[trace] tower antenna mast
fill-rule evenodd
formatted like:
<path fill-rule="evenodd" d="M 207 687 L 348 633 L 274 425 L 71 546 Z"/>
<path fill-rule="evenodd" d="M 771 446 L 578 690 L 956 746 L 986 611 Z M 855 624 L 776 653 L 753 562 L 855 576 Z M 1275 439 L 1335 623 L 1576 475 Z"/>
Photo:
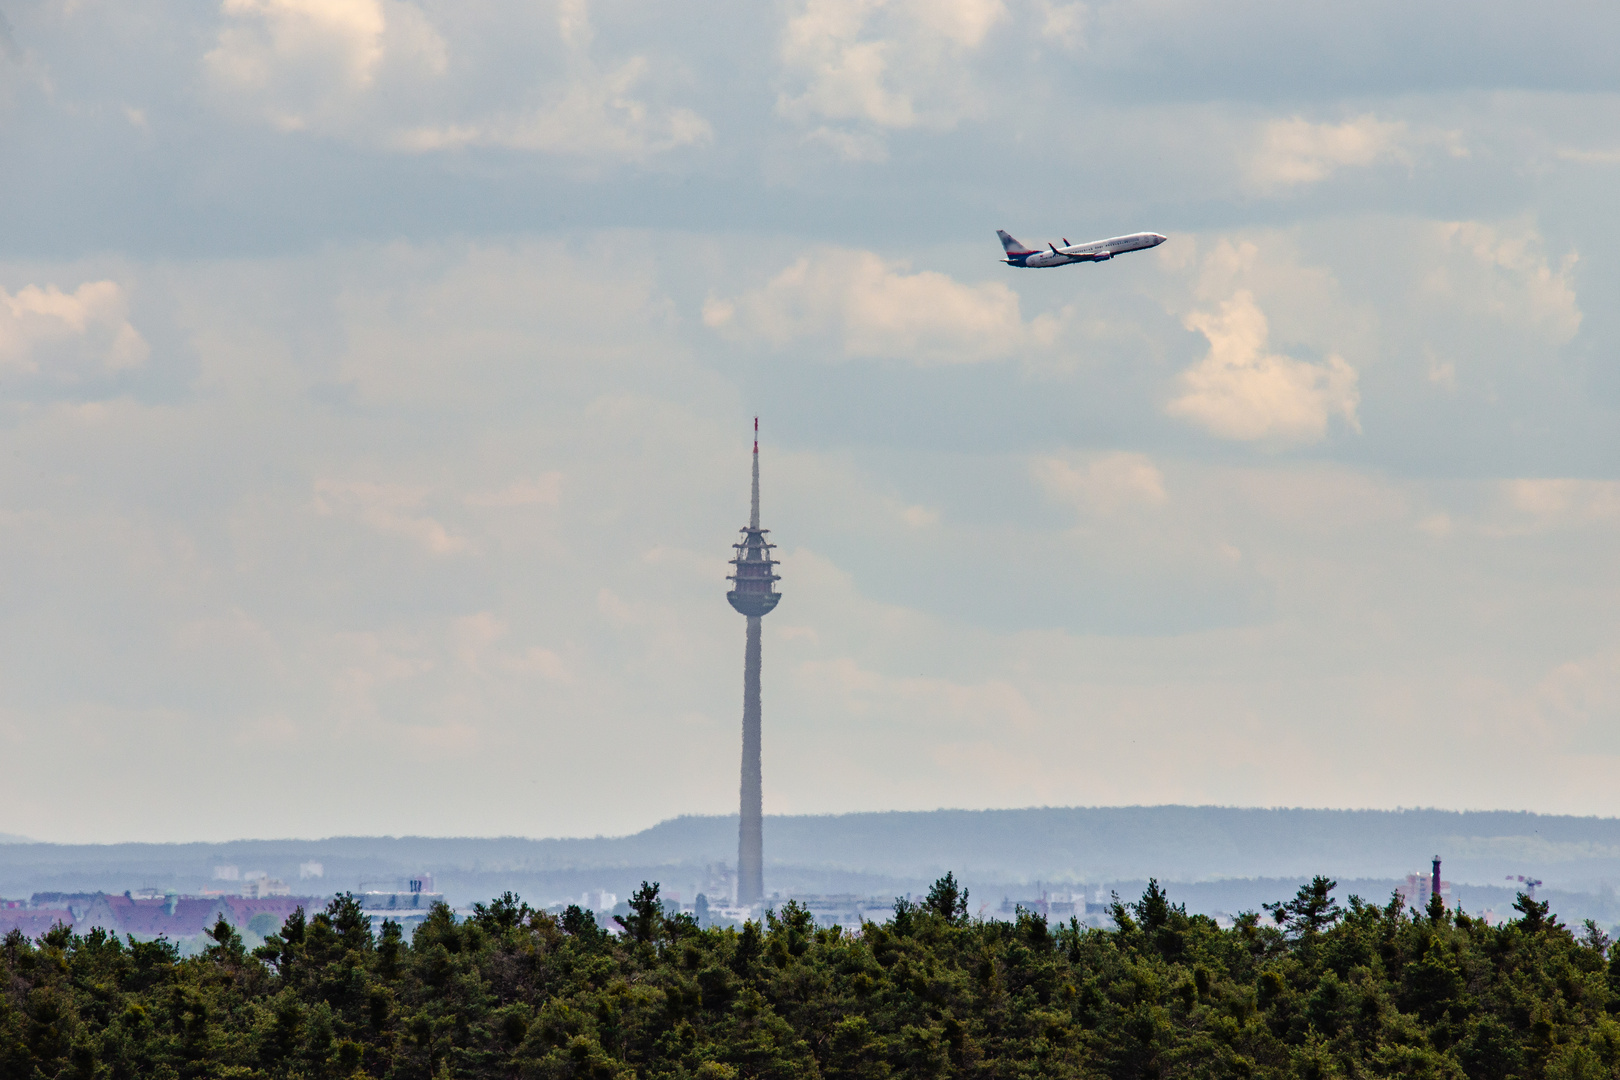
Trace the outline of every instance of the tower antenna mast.
<path fill-rule="evenodd" d="M 737 888 L 737 905 L 753 908 L 764 900 L 763 873 L 761 731 L 761 619 L 775 608 L 782 595 L 775 591 L 777 561 L 771 556 L 774 545 L 767 541 L 768 531 L 760 527 L 758 417 L 754 421 L 750 518 L 739 543 L 734 544 L 733 573 L 727 576 L 734 586 L 726 595 L 732 607 L 746 618 L 746 630 Z"/>

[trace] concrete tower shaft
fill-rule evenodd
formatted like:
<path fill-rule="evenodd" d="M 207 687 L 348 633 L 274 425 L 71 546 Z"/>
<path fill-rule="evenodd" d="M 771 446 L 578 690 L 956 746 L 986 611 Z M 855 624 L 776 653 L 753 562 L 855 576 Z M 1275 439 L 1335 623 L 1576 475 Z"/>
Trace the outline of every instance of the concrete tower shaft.
<path fill-rule="evenodd" d="M 763 873 L 761 731 L 761 621 L 781 600 L 774 584 L 781 579 L 773 572 L 777 562 L 771 557 L 774 546 L 765 539 L 769 531 L 760 527 L 759 488 L 758 421 L 756 417 L 752 467 L 751 508 L 748 528 L 742 529 L 742 540 L 734 546 L 733 573 L 727 577 L 734 585 L 726 597 L 735 610 L 746 616 L 746 634 L 739 828 L 737 903 L 741 906 L 755 906 L 764 900 Z"/>
<path fill-rule="evenodd" d="M 763 876 L 761 710 L 760 682 L 761 666 L 761 616 L 750 615 L 746 621 L 745 669 L 739 816 L 739 840 L 736 902 L 739 906 L 752 907 L 764 900 Z"/>

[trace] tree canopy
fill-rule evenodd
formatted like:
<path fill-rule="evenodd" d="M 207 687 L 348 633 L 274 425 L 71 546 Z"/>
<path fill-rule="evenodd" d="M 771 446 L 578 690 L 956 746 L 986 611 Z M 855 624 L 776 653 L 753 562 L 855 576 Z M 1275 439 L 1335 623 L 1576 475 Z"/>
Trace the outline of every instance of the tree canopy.
<path fill-rule="evenodd" d="M 308 918 L 301 911 L 251 953 L 228 922 L 215 925 L 201 954 L 183 959 L 172 945 L 55 928 L 34 942 L 15 932 L 0 942 L 0 1076 L 8 1078 L 527 1078 L 531 1080 L 960 1077 L 1405 1077 L 1574 1080 L 1620 1076 L 1620 961 L 1595 925 L 1574 935 L 1539 902 L 1523 896 L 1518 920 L 1494 928 L 1464 913 L 1332 900 L 1333 881 L 1318 877 L 1263 919 L 1250 912 L 1225 929 L 1171 901 L 1156 881 L 1137 902 L 1114 904 L 1115 928 L 1101 931 L 1020 911 L 1012 922 L 970 919 L 955 876 L 946 876 L 919 905 L 902 901 L 886 923 L 822 929 L 793 901 L 738 929 L 707 929 L 659 904 L 657 884 L 643 884 L 616 934 L 576 907 L 555 918 L 506 893 L 459 920 L 442 904 L 407 938 L 393 922 L 374 933 L 356 898 L 342 895 Z"/>

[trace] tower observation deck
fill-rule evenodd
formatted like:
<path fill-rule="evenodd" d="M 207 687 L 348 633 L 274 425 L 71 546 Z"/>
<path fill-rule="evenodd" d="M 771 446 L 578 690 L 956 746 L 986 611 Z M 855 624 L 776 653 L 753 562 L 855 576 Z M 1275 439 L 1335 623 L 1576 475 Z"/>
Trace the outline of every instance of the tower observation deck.
<path fill-rule="evenodd" d="M 740 798 L 737 903 L 748 908 L 763 901 L 761 729 L 761 618 L 775 609 L 781 595 L 775 591 L 777 561 L 772 558 L 773 545 L 767 541 L 768 530 L 760 528 L 758 421 L 756 417 L 752 465 L 751 507 L 749 525 L 741 530 L 742 538 L 734 547 L 733 572 L 728 578 L 734 586 L 726 595 L 732 607 L 747 618 Z"/>

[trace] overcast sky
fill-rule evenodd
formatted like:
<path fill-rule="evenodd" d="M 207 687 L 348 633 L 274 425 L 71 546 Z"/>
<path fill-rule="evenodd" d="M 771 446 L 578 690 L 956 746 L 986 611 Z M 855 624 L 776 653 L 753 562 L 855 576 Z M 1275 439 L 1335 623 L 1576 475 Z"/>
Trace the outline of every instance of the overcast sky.
<path fill-rule="evenodd" d="M 764 520 L 781 546 L 783 603 L 765 622 L 765 804 L 768 812 L 1134 803 L 1491 808 L 1620 815 L 1620 65 L 1620 6 L 1591 2 L 879 0 L 479 0 L 0 0 L 0 832 L 71 841 L 381 833 L 571 835 L 628 831 L 676 814 L 736 807 L 744 621 L 725 604 L 725 558 L 746 515 L 750 418 L 761 415 Z M 1029 272 L 999 265 L 998 226 L 1032 245 L 1153 229 L 1169 242 L 1108 263 Z"/>

